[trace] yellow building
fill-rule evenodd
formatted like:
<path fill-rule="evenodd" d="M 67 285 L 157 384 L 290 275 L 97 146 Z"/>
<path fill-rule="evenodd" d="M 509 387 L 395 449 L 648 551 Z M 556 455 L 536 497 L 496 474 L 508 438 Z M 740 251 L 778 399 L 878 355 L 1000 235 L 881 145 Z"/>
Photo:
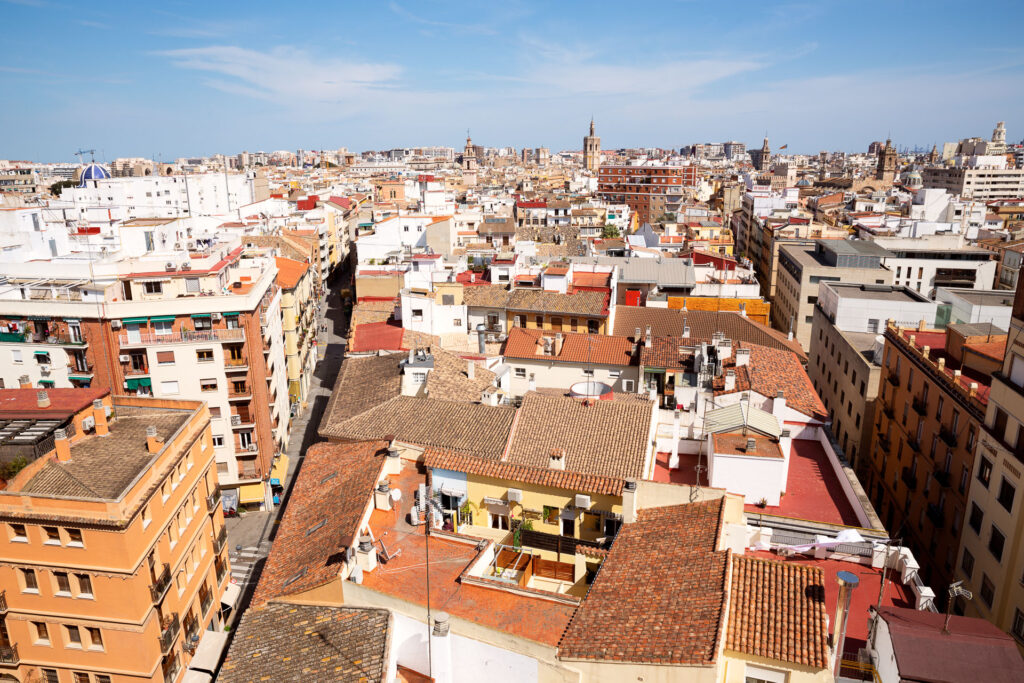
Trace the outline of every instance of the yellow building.
<path fill-rule="evenodd" d="M 50 421 L 50 434 L 40 442 L 53 445 L 10 479 L 0 495 L 0 513 L 4 528 L 0 536 L 0 628 L 0 679 L 22 681 L 113 683 L 150 681 L 164 683 L 177 681 L 207 630 L 221 630 L 220 602 L 227 583 L 226 535 L 214 461 L 209 411 L 203 402 L 107 396 L 93 400 L 91 415 L 78 416 L 72 422 Z M 41 427 L 54 404 L 47 399 L 38 403 L 34 418 Z"/>
<path fill-rule="evenodd" d="M 276 282 L 282 292 L 281 304 L 289 398 L 292 404 L 305 402 L 317 360 L 316 350 L 313 343 L 316 338 L 316 301 L 309 264 L 277 256 L 276 263 L 278 270 Z"/>

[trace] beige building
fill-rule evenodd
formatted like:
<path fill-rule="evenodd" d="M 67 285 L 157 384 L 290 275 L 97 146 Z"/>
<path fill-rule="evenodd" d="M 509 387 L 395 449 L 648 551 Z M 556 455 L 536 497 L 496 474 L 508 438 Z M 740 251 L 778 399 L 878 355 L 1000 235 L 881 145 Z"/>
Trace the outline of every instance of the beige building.
<path fill-rule="evenodd" d="M 588 170 L 596 172 L 600 166 L 600 137 L 595 135 L 595 128 L 593 118 L 590 124 L 589 135 L 584 137 L 583 146 L 583 166 Z"/>
<path fill-rule="evenodd" d="M 316 299 L 313 290 L 313 279 L 309 264 L 281 257 L 276 257 L 277 272 L 276 285 L 281 288 L 281 313 L 289 400 L 292 405 L 305 402 L 317 360 L 316 337 Z"/>

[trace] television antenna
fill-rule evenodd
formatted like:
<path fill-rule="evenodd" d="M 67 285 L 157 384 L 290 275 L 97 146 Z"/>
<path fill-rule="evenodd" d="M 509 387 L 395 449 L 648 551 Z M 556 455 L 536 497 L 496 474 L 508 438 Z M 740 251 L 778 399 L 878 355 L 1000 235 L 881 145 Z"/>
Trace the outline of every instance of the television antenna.
<path fill-rule="evenodd" d="M 952 608 L 956 598 L 963 598 L 966 600 L 973 600 L 973 593 L 969 590 L 963 588 L 963 581 L 959 580 L 949 585 L 948 596 L 949 596 L 944 624 L 942 631 L 945 634 L 950 634 L 949 628 L 949 624 L 952 614 Z"/>

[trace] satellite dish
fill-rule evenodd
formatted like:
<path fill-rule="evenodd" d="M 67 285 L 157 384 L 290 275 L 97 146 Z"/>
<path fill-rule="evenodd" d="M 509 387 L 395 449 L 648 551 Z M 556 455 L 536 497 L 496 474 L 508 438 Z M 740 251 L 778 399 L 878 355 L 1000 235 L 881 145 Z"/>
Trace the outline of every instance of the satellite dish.
<path fill-rule="evenodd" d="M 400 501 L 402 496 L 402 491 L 398 488 L 390 490 L 390 496 L 393 501 L 396 502 Z"/>

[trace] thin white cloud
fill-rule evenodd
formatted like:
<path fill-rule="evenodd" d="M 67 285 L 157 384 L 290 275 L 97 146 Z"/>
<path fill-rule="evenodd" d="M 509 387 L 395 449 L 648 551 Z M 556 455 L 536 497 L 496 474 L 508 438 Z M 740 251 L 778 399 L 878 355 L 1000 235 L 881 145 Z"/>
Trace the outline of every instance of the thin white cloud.
<path fill-rule="evenodd" d="M 108 30 L 112 27 L 104 23 L 90 20 L 78 20 L 77 23 L 82 26 L 90 28 L 94 28 L 102 30 Z"/>
<path fill-rule="evenodd" d="M 497 32 L 493 27 L 479 23 L 472 23 L 468 24 L 453 22 L 448 22 L 426 18 L 415 14 L 404 8 L 396 2 L 393 1 L 389 3 L 389 8 L 393 13 L 407 20 L 421 25 L 451 30 L 466 33 L 478 33 L 488 35 L 495 35 Z"/>

